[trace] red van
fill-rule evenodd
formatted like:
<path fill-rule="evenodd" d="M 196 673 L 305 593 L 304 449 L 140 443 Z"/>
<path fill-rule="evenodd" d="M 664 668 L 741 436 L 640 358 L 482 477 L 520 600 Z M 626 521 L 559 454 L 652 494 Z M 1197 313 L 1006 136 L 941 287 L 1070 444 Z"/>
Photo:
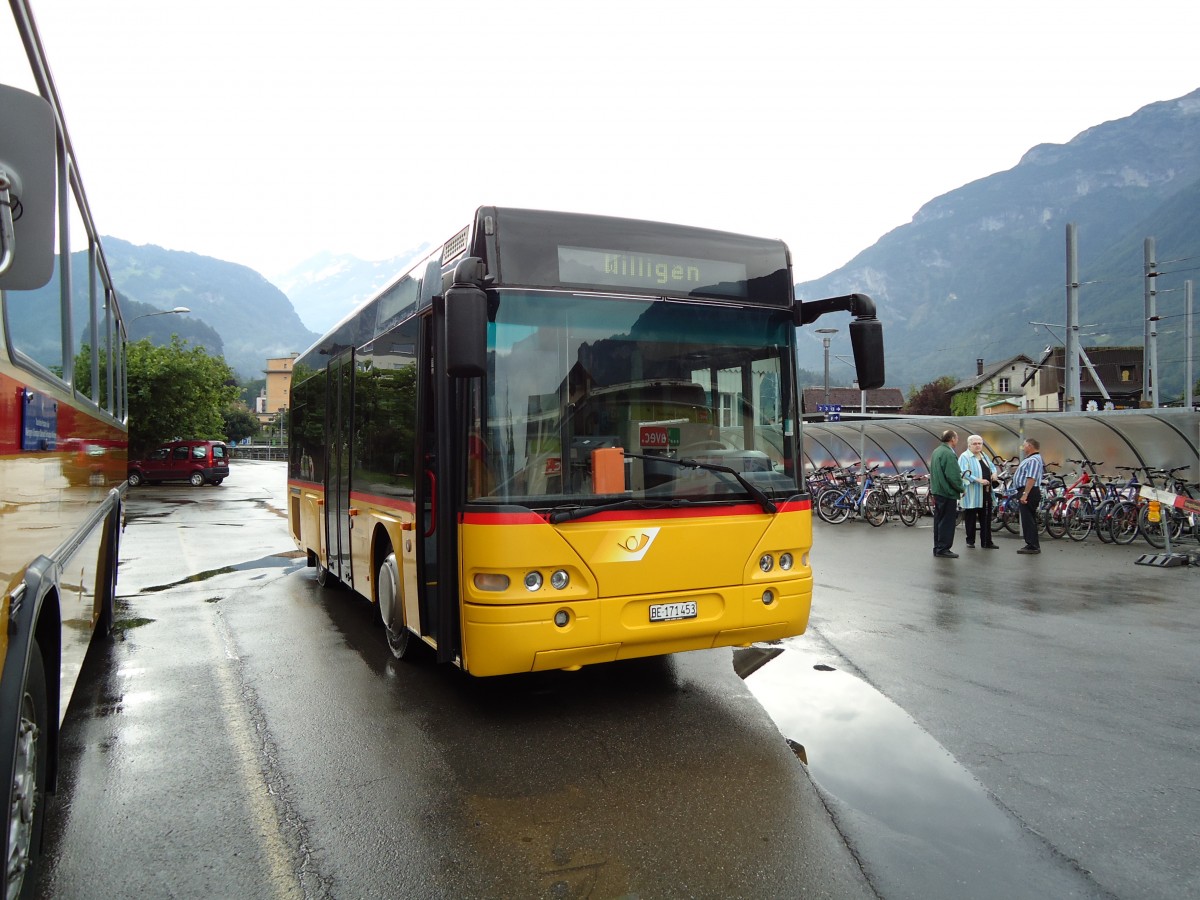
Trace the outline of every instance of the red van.
<path fill-rule="evenodd" d="M 168 443 L 151 452 L 143 459 L 131 460 L 128 465 L 128 482 L 132 488 L 145 483 L 155 484 L 165 481 L 187 481 L 198 487 L 208 483 L 218 485 L 229 475 L 228 454 L 227 446 L 222 441 L 200 440 L 182 440 Z"/>

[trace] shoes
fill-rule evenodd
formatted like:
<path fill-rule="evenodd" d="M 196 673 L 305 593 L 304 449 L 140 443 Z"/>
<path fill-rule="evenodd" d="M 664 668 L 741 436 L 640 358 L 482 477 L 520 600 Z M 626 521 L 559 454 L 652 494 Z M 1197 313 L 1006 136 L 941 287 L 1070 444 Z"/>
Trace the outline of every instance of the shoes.
<path fill-rule="evenodd" d="M 941 551 L 934 551 L 934 556 L 942 558 L 958 558 L 959 554 L 949 550 L 943 550 Z"/>
<path fill-rule="evenodd" d="M 974 549 L 976 545 L 972 542 L 967 542 L 966 545 L 969 548 Z"/>
<path fill-rule="evenodd" d="M 1026 546 L 1021 548 L 1016 552 L 1019 554 L 1026 554 L 1030 555 L 1035 554 L 1040 554 L 1040 549 Z"/>
<path fill-rule="evenodd" d="M 998 545 L 992 544 L 981 544 L 982 549 L 1000 549 Z"/>

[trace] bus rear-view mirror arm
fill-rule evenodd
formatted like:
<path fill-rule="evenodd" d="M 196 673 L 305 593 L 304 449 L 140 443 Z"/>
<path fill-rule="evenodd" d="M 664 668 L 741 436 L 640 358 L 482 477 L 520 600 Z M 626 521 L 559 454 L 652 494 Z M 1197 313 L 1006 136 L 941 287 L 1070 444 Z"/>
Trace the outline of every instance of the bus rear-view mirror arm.
<path fill-rule="evenodd" d="M 850 324 L 849 329 L 859 386 L 863 391 L 883 387 L 885 379 L 884 351 L 882 325 L 876 315 L 875 302 L 868 296 L 859 292 L 847 295 L 812 301 L 798 301 L 793 308 L 794 316 L 797 326 L 809 325 L 828 312 L 847 311 L 856 316 Z"/>

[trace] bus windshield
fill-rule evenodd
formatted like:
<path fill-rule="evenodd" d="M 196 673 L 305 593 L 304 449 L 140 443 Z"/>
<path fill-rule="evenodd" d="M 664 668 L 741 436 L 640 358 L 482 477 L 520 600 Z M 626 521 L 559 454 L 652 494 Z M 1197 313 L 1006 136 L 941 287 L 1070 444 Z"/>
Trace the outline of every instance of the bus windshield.
<path fill-rule="evenodd" d="M 489 368 L 472 438 L 468 443 L 469 498 L 475 502 L 515 503 L 531 507 L 604 504 L 619 500 L 743 502 L 751 498 L 746 481 L 770 497 L 785 499 L 799 491 L 795 473 L 795 399 L 791 392 L 794 328 L 789 310 L 548 292 L 501 290 L 495 321 L 489 325 Z M 597 475 L 597 450 L 608 450 L 604 476 Z M 719 469 L 732 468 L 740 478 Z"/>

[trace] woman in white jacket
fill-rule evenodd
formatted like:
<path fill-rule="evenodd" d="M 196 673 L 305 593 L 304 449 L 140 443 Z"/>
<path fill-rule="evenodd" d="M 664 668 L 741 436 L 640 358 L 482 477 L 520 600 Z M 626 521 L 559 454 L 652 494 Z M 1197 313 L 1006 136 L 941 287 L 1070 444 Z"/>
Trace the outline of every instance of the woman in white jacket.
<path fill-rule="evenodd" d="M 993 488 L 1000 481 L 989 465 L 983 450 L 983 438 L 978 435 L 969 435 L 967 442 L 967 448 L 959 457 L 959 466 L 962 473 L 965 491 L 960 502 L 964 518 L 967 546 L 973 549 L 976 545 L 976 533 L 978 529 L 980 540 L 979 546 L 985 549 L 999 549 L 992 541 L 991 526 L 993 503 Z"/>

